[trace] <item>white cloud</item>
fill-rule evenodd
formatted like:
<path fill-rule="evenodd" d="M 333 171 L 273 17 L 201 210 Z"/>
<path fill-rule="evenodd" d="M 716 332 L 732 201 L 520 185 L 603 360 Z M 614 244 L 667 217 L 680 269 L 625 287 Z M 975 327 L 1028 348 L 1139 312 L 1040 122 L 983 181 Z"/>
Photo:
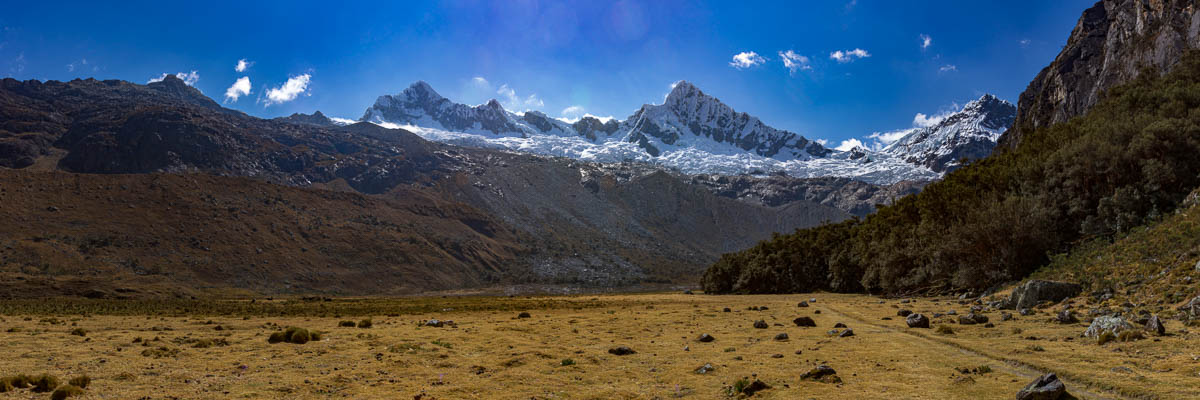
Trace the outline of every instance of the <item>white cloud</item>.
<path fill-rule="evenodd" d="M 930 36 L 926 34 L 922 34 L 920 35 L 921 43 L 921 49 L 924 50 L 928 48 L 932 45 L 932 40 Z"/>
<path fill-rule="evenodd" d="M 950 72 L 957 72 L 957 68 L 955 65 L 951 64 L 947 64 L 939 68 L 939 73 Z"/>
<path fill-rule="evenodd" d="M 1021 39 L 1019 42 L 1020 47 L 1025 48 L 1029 46 L 1031 42 L 1031 40 L 1029 39 Z"/>
<path fill-rule="evenodd" d="M 573 119 L 578 120 L 581 114 L 585 113 L 585 109 L 581 106 L 576 105 L 572 105 L 562 110 L 563 111 L 559 114 L 563 117 L 567 119 Z"/>
<path fill-rule="evenodd" d="M 334 117 L 328 117 L 330 120 L 336 123 L 344 125 L 351 125 L 356 123 L 360 121 L 346 118 Z"/>
<path fill-rule="evenodd" d="M 244 72 L 254 64 L 254 62 L 248 61 L 245 59 L 240 59 L 237 63 L 235 67 L 235 72 Z"/>
<path fill-rule="evenodd" d="M 913 123 L 913 127 L 927 127 L 935 125 L 939 123 L 954 112 L 952 111 L 946 111 L 933 116 L 928 116 L 923 113 L 918 113 L 914 116 Z"/>
<path fill-rule="evenodd" d="M 852 139 L 843 140 L 840 145 L 835 148 L 835 150 L 842 151 L 848 151 L 856 147 L 865 147 L 863 143 L 859 140 L 855 138 L 850 138 Z"/>
<path fill-rule="evenodd" d="M 871 148 L 874 150 L 879 150 L 891 144 L 907 135 L 913 131 L 913 129 L 904 129 L 888 132 L 877 132 L 868 136 L 869 139 L 874 139 Z"/>
<path fill-rule="evenodd" d="M 823 139 L 815 139 L 816 142 L 823 146 L 827 145 L 828 141 L 829 140 Z"/>
<path fill-rule="evenodd" d="M 728 64 L 738 69 L 744 69 L 765 63 L 766 59 L 757 54 L 756 52 L 751 51 L 749 52 L 745 52 L 739 53 L 733 56 L 732 61 Z"/>
<path fill-rule="evenodd" d="M 181 72 L 173 74 L 164 73 L 158 77 L 150 79 L 147 84 L 151 83 L 160 82 L 164 80 L 167 76 L 172 75 L 182 80 L 186 85 L 190 86 L 194 86 L 195 84 L 200 78 L 199 74 L 195 69 L 190 72 Z"/>
<path fill-rule="evenodd" d="M 843 51 L 841 50 L 835 51 L 830 54 L 830 58 L 840 63 L 846 63 L 851 62 L 858 58 L 865 58 L 870 57 L 870 53 L 865 50 L 858 48 L 854 48 L 856 49 Z"/>
<path fill-rule="evenodd" d="M 472 78 L 471 82 L 477 86 L 486 88 L 490 87 L 490 83 L 484 78 L 480 76 L 477 76 Z"/>
<path fill-rule="evenodd" d="M 784 65 L 789 71 L 789 72 L 794 74 L 798 70 L 811 70 L 812 68 L 809 62 L 809 58 L 805 56 L 798 54 L 791 50 L 777 52 L 779 55 Z"/>
<path fill-rule="evenodd" d="M 310 74 L 304 74 L 289 78 L 283 85 L 277 88 L 271 88 L 266 91 L 267 99 L 263 106 L 269 106 L 274 104 L 278 104 L 291 101 L 295 99 L 302 93 L 306 92 L 311 78 Z"/>
<path fill-rule="evenodd" d="M 249 77 L 241 77 L 234 82 L 225 92 L 225 102 L 231 101 L 236 102 L 241 96 L 248 95 L 251 89 L 251 83 Z"/>
<path fill-rule="evenodd" d="M 544 102 L 534 93 L 523 99 L 518 96 L 514 90 L 506 84 L 503 84 L 496 93 L 505 98 L 502 102 L 505 108 L 514 111 L 523 109 L 528 110 L 534 108 L 540 108 L 544 106 Z"/>

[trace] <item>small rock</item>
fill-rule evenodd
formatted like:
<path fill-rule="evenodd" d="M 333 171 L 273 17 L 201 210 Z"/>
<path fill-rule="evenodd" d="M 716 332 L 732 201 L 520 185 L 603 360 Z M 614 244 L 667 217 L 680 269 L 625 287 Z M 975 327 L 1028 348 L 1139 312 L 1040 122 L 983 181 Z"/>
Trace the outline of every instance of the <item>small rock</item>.
<path fill-rule="evenodd" d="M 695 373 L 700 374 L 706 374 L 715 370 L 715 367 L 708 363 L 707 363 L 695 370 Z"/>
<path fill-rule="evenodd" d="M 798 317 L 793 320 L 794 324 L 799 327 L 816 327 L 815 321 L 811 317 L 804 316 Z"/>
<path fill-rule="evenodd" d="M 1157 315 L 1152 315 L 1149 319 L 1144 325 L 1146 330 L 1151 333 L 1156 335 L 1161 336 L 1165 334 L 1165 328 L 1161 321 Z"/>
<path fill-rule="evenodd" d="M 848 328 L 847 328 L 838 335 L 840 337 L 850 337 L 855 335 L 852 329 Z"/>
<path fill-rule="evenodd" d="M 903 304 L 907 304 L 911 302 L 911 299 L 903 299 L 899 301 L 901 302 L 899 303 Z"/>
<path fill-rule="evenodd" d="M 821 314 L 821 310 L 814 310 L 814 314 Z"/>
<path fill-rule="evenodd" d="M 989 322 L 989 323 L 984 324 L 984 327 L 987 328 L 994 328 L 995 326 L 994 324 Z"/>
<path fill-rule="evenodd" d="M 618 347 L 612 348 L 608 350 L 608 353 L 615 355 L 621 356 L 634 354 L 637 352 L 626 346 L 620 346 Z"/>
<path fill-rule="evenodd" d="M 962 315 L 964 316 L 959 316 L 958 321 L 959 325 L 972 325 L 976 324 L 976 322 L 972 317 L 971 315 Z"/>
<path fill-rule="evenodd" d="M 1122 366 L 1118 366 L 1111 368 L 1112 373 L 1113 372 L 1120 373 L 1130 373 L 1134 372 L 1130 368 Z"/>
<path fill-rule="evenodd" d="M 1007 312 L 1003 312 L 1000 316 L 1001 317 L 1001 321 L 1009 321 L 1013 319 L 1013 315 L 1012 314 Z"/>
<path fill-rule="evenodd" d="M 1066 392 L 1065 386 L 1057 377 L 1054 373 L 1049 373 L 1038 378 L 1019 391 L 1016 396 L 1016 400 L 1056 400 L 1061 398 Z"/>
<path fill-rule="evenodd" d="M 772 358 L 776 358 L 777 359 L 782 358 L 785 356 L 782 354 L 774 354 L 770 357 Z"/>
<path fill-rule="evenodd" d="M 518 314 L 517 318 L 531 318 L 531 317 L 530 313 L 526 312 L 522 312 Z"/>
<path fill-rule="evenodd" d="M 906 317 L 911 314 L 912 314 L 912 310 L 902 309 L 897 312 L 897 316 Z"/>
<path fill-rule="evenodd" d="M 724 309 L 723 307 L 723 312 L 730 312 L 732 311 L 731 308 L 725 307 Z"/>
<path fill-rule="evenodd" d="M 1022 308 L 1018 310 L 1018 313 L 1023 316 L 1026 316 L 1031 315 L 1035 312 L 1029 308 Z"/>
<path fill-rule="evenodd" d="M 749 385 L 742 389 L 742 393 L 748 396 L 752 396 L 756 393 L 763 390 L 772 388 L 767 384 L 761 381 L 756 379 L 755 381 L 749 384 Z"/>
<path fill-rule="evenodd" d="M 692 295 L 694 294 L 692 290 L 685 290 L 683 293 L 683 294 L 688 295 Z"/>
<path fill-rule="evenodd" d="M 905 321 L 909 328 L 930 328 L 930 322 L 929 318 L 919 313 L 915 313 L 908 316 Z"/>
<path fill-rule="evenodd" d="M 801 308 L 805 307 L 809 307 L 809 305 L 807 302 L 803 301 L 802 301 L 797 304 L 797 307 L 801 307 Z"/>
<path fill-rule="evenodd" d="M 841 379 L 836 375 L 836 371 L 832 368 L 826 365 L 821 365 L 803 374 L 800 378 L 802 380 L 809 380 L 830 383 L 841 383 Z"/>
<path fill-rule="evenodd" d="M 1066 324 L 1072 324 L 1080 322 L 1073 314 L 1069 309 L 1064 309 L 1058 314 L 1055 319 L 1057 323 Z"/>
<path fill-rule="evenodd" d="M 946 313 L 948 315 L 957 315 L 957 311 L 955 310 L 951 310 Z"/>
<path fill-rule="evenodd" d="M 774 338 L 774 340 L 779 341 L 785 341 L 789 340 L 789 337 L 787 333 L 778 333 Z"/>
<path fill-rule="evenodd" d="M 444 326 L 444 322 L 437 319 L 430 319 L 424 323 L 424 326 L 433 327 L 442 327 Z"/>
<path fill-rule="evenodd" d="M 706 343 L 714 341 L 715 339 L 714 337 L 706 333 L 704 333 L 699 336 L 697 340 L 700 342 L 702 342 Z"/>
<path fill-rule="evenodd" d="M 754 322 L 753 327 L 759 329 L 766 329 L 770 326 L 763 320 L 759 320 Z"/>
<path fill-rule="evenodd" d="M 843 323 L 840 322 L 836 323 L 835 322 L 834 328 L 845 328 L 848 326 Z"/>

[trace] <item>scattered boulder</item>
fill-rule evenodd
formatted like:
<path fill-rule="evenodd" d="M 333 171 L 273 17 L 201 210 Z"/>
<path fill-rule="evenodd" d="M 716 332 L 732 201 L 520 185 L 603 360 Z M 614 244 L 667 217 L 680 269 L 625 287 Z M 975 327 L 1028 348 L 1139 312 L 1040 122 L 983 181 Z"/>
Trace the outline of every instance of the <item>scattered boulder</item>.
<path fill-rule="evenodd" d="M 752 396 L 757 392 L 772 388 L 767 384 L 757 379 L 742 388 L 740 392 L 748 396 Z"/>
<path fill-rule="evenodd" d="M 809 305 L 807 302 L 803 301 L 802 301 L 798 303 L 797 306 L 798 307 L 804 308 L 805 307 L 809 307 Z"/>
<path fill-rule="evenodd" d="M 1115 335 L 1127 329 L 1131 329 L 1133 327 L 1120 317 L 1114 316 L 1102 316 L 1094 319 L 1089 327 L 1084 333 L 1084 337 L 1096 339 L 1105 332 L 1110 332 Z"/>
<path fill-rule="evenodd" d="M 1035 313 L 1032 309 L 1028 308 L 1022 308 L 1018 310 L 1018 313 L 1023 316 L 1026 316 L 1031 315 Z"/>
<path fill-rule="evenodd" d="M 789 340 L 789 337 L 787 333 L 778 333 L 774 338 L 774 340 L 779 341 L 785 341 Z"/>
<path fill-rule="evenodd" d="M 1184 312 L 1187 317 L 1194 318 L 1200 317 L 1200 296 L 1196 296 L 1183 306 L 1178 309 Z"/>
<path fill-rule="evenodd" d="M 695 373 L 700 374 L 706 374 L 715 370 L 715 367 L 708 363 L 707 363 L 695 370 Z"/>
<path fill-rule="evenodd" d="M 692 290 L 689 289 L 684 291 L 683 294 L 688 295 L 692 295 L 694 294 Z"/>
<path fill-rule="evenodd" d="M 908 316 L 905 321 L 909 328 L 930 328 L 930 322 L 929 318 L 919 313 L 915 313 Z"/>
<path fill-rule="evenodd" d="M 1072 324 L 1080 322 L 1069 309 L 1064 309 L 1056 315 L 1055 321 L 1062 324 Z"/>
<path fill-rule="evenodd" d="M 1157 315 L 1152 315 L 1149 319 L 1144 325 L 1146 331 L 1150 332 L 1156 335 L 1161 336 L 1165 334 L 1165 328 L 1161 321 Z"/>
<path fill-rule="evenodd" d="M 753 327 L 759 329 L 766 329 L 770 326 L 763 320 L 759 320 L 754 322 Z"/>
<path fill-rule="evenodd" d="M 814 310 L 814 314 L 821 314 L 821 310 Z"/>
<path fill-rule="evenodd" d="M 531 318 L 531 314 L 527 312 L 522 312 L 518 314 L 517 318 Z"/>
<path fill-rule="evenodd" d="M 959 325 L 972 325 L 976 324 L 976 322 L 972 317 L 971 315 L 962 315 L 964 316 L 959 316 L 958 321 Z"/>
<path fill-rule="evenodd" d="M 1009 321 L 1013 319 L 1013 315 L 1011 313 L 1005 312 L 1001 312 L 1000 317 L 1001 321 Z"/>
<path fill-rule="evenodd" d="M 620 346 L 618 347 L 612 348 L 608 350 L 608 353 L 619 356 L 629 355 L 636 354 L 636 351 L 628 347 L 624 346 Z"/>
<path fill-rule="evenodd" d="M 809 380 L 828 383 L 841 383 L 841 379 L 836 374 L 836 372 L 833 368 L 826 365 L 820 365 L 803 374 L 800 378 L 802 380 Z"/>
<path fill-rule="evenodd" d="M 706 343 L 711 342 L 715 340 L 715 338 L 709 334 L 705 333 L 704 333 L 699 336 L 697 340 L 700 342 L 702 342 Z"/>
<path fill-rule="evenodd" d="M 725 307 L 724 309 L 723 307 L 723 312 L 730 312 L 732 311 L 731 308 L 727 307 Z"/>
<path fill-rule="evenodd" d="M 423 324 L 424 326 L 433 327 L 443 327 L 445 324 L 445 322 L 437 319 L 430 319 Z"/>
<path fill-rule="evenodd" d="M 1075 283 L 1038 280 L 1031 280 L 1016 288 L 1008 299 L 1001 304 L 1001 308 L 1008 309 L 1020 309 L 1031 308 L 1042 301 L 1058 302 L 1077 295 L 1082 291 L 1082 286 Z"/>
<path fill-rule="evenodd" d="M 852 329 L 848 328 L 844 330 L 837 336 L 840 337 L 850 337 L 855 335 Z"/>
<path fill-rule="evenodd" d="M 845 328 L 848 326 L 843 323 L 840 322 L 836 323 L 835 322 L 834 328 Z"/>
<path fill-rule="evenodd" d="M 911 314 L 912 314 L 912 310 L 902 309 L 897 312 L 897 316 L 906 317 Z"/>
<path fill-rule="evenodd" d="M 1065 385 L 1060 381 L 1054 373 L 1050 373 L 1037 378 L 1017 393 L 1016 400 L 1057 400 L 1063 397 L 1066 393 Z"/>
<path fill-rule="evenodd" d="M 803 316 L 802 317 L 798 317 L 793 320 L 794 324 L 799 327 L 815 327 L 817 326 L 814 320 L 811 317 Z"/>

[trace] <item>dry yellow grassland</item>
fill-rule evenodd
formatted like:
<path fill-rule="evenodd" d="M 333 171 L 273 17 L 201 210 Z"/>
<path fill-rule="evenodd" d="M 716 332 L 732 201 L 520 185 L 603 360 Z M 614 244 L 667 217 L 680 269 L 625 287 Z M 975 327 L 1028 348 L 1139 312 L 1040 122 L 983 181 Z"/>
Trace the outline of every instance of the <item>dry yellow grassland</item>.
<path fill-rule="evenodd" d="M 86 374 L 93 379 L 82 398 L 267 398 L 580 399 L 727 398 L 727 390 L 740 378 L 759 379 L 772 387 L 752 397 L 768 399 L 914 399 L 931 398 L 1008 399 L 1043 370 L 1056 371 L 1079 398 L 1200 398 L 1200 342 L 1177 321 L 1167 322 L 1171 336 L 1100 346 L 1079 336 L 1087 325 L 1054 325 L 1048 312 L 1001 322 L 998 311 L 987 313 L 995 327 L 953 325 L 954 335 L 907 328 L 896 306 L 927 314 L 952 310 L 965 314 L 970 307 L 948 299 L 918 299 L 910 305 L 856 294 L 721 296 L 666 294 L 552 297 L 560 306 L 547 309 L 526 309 L 531 318 L 517 318 L 518 311 L 442 311 L 371 317 L 372 328 L 338 327 L 340 321 L 365 319 L 328 313 L 309 317 L 46 315 L 5 315 L 0 323 L 0 375 L 51 373 L 63 380 Z M 322 332 L 321 339 L 304 344 L 268 343 L 267 338 L 277 327 L 296 326 Z M 834 368 L 842 384 L 799 380 L 802 373 L 823 363 Z M 0 394 L 0 398 L 49 398 L 49 394 L 18 390 Z M 853 337 L 835 337 L 827 333 L 840 321 L 855 331 Z M 819 326 L 805 329 L 790 322 L 798 316 L 811 316 Z M 419 326 L 421 321 L 433 318 L 454 322 L 441 328 Z M 627 345 L 637 353 L 617 357 L 608 349 Z M 695 340 L 704 332 L 717 339 L 706 344 Z M 716 368 L 704 375 L 694 372 L 707 363 Z M 798 308 L 797 302 L 815 297 L 809 308 Z M 959 372 L 985 366 L 992 370 L 985 373 Z M 766 330 L 752 327 L 756 319 L 768 323 Z M 70 334 L 75 328 L 86 330 L 86 337 Z M 779 332 L 788 334 L 786 342 L 773 339 Z M 934 318 L 935 327 L 950 317 Z M 476 300 L 456 298 L 457 305 Z M 479 296 L 479 302 L 499 300 Z"/>

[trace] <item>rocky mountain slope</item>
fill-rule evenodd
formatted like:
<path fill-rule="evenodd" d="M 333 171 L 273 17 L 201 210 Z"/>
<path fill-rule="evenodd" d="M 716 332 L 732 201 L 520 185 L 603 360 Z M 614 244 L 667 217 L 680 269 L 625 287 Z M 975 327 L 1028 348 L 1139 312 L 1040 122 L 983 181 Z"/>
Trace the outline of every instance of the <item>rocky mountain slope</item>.
<path fill-rule="evenodd" d="M 795 133 L 770 127 L 754 116 L 737 111 L 689 83 L 680 81 L 675 85 L 662 104 L 647 104 L 623 121 L 602 121 L 588 116 L 571 123 L 534 111 L 519 114 L 506 111 L 495 101 L 473 107 L 452 102 L 438 94 L 425 82 L 417 82 L 396 95 L 381 96 L 364 114 L 361 120 L 386 126 L 403 127 L 429 140 L 468 146 L 507 149 L 600 162 L 638 161 L 673 168 L 687 174 L 755 175 L 784 174 L 798 178 L 845 177 L 876 184 L 889 185 L 905 181 L 934 181 L 961 157 L 976 158 L 986 155 L 995 139 L 997 129 L 1004 130 L 1011 119 L 1011 106 L 990 96 L 983 106 L 964 111 L 965 116 L 936 129 L 937 134 L 917 133 L 904 145 L 880 152 L 861 148 L 844 151 L 833 150 Z"/>
<path fill-rule="evenodd" d="M 1054 61 L 1040 72 L 1019 97 L 1016 122 L 1000 141 L 1007 148 L 1015 147 L 1027 133 L 1083 114 L 1095 104 L 1107 89 L 1129 81 L 1146 69 L 1159 73 L 1170 71 L 1178 62 L 1186 50 L 1200 48 L 1200 5 L 1193 1 L 1155 0 L 1101 0 L 1084 12 L 1069 37 L 1067 43 Z"/>
<path fill-rule="evenodd" d="M 144 86 L 120 81 L 77 80 L 69 82 L 0 80 L 0 110 L 5 137 L 18 151 L 0 154 L 0 162 L 20 168 L 21 202 L 8 201 L 13 224 L 35 211 L 70 204 L 82 211 L 59 224 L 30 227 L 41 231 L 9 230 L 0 233 L 0 241 L 21 246 L 54 237 L 54 247 L 75 246 L 94 237 L 120 237 L 125 229 L 160 230 L 123 225 L 127 215 L 101 211 L 114 205 L 161 216 L 161 227 L 179 226 L 151 246 L 148 238 L 137 240 L 138 246 L 113 246 L 97 264 L 119 269 L 131 260 L 174 271 L 182 283 L 206 286 L 213 281 L 255 291 L 312 291 L 390 293 L 496 284 L 539 283 L 613 287 L 652 283 L 687 283 L 720 253 L 743 248 L 774 233 L 850 217 L 846 211 L 804 200 L 769 206 L 719 196 L 676 172 L 647 167 L 630 174 L 606 165 L 506 151 L 459 147 L 429 142 L 409 132 L 366 123 L 328 127 L 314 115 L 265 120 L 211 106 L 200 93 L 171 76 L 159 83 Z M 162 188 L 148 182 L 166 174 L 254 178 L 229 182 L 214 178 L 188 190 L 198 196 L 240 185 L 248 193 L 282 193 L 307 200 L 293 202 L 304 230 L 291 229 L 288 237 L 305 243 L 291 246 L 287 258 L 311 257 L 304 270 L 281 264 L 256 265 L 248 270 L 266 269 L 240 280 L 223 280 L 230 260 L 194 255 L 187 247 L 207 247 L 214 230 L 235 237 L 262 225 L 255 218 L 276 218 L 276 228 L 290 217 L 250 205 L 277 201 L 274 196 L 222 200 L 207 212 L 213 225 L 186 223 L 196 215 L 176 213 L 183 204 L 163 198 L 183 188 Z M 59 271 L 76 271 L 78 258 L 52 258 L 28 252 L 0 259 L 0 267 L 55 277 Z M 80 175 L 24 171 L 34 164 L 74 174 L 130 174 L 136 182 L 90 190 L 58 185 Z M 316 232 L 317 226 L 333 224 L 344 229 L 378 222 L 382 228 L 421 232 L 401 239 L 390 233 L 378 240 Z M 391 239 L 412 244 L 399 252 L 437 254 L 423 260 L 377 250 Z M 338 197 L 324 190 L 356 192 L 361 196 Z M 81 204 L 89 199 L 101 199 L 105 207 Z M 196 279 L 175 269 L 191 267 Z M 357 252 L 351 243 L 362 240 L 365 248 Z M 128 197 L 107 192 L 129 189 Z M 255 209 L 253 217 L 234 209 Z M 348 283 L 371 276 L 372 283 Z M 377 222 L 385 213 L 396 217 Z"/>
<path fill-rule="evenodd" d="M 938 172 L 944 172 L 961 167 L 961 160 L 976 160 L 989 156 L 1002 133 L 1012 125 L 1016 114 L 1016 108 L 1012 104 L 988 94 L 965 105 L 962 110 L 945 116 L 937 123 L 931 126 L 911 129 L 909 133 L 884 148 L 882 152 L 901 158 L 911 163 L 924 166 Z"/>

